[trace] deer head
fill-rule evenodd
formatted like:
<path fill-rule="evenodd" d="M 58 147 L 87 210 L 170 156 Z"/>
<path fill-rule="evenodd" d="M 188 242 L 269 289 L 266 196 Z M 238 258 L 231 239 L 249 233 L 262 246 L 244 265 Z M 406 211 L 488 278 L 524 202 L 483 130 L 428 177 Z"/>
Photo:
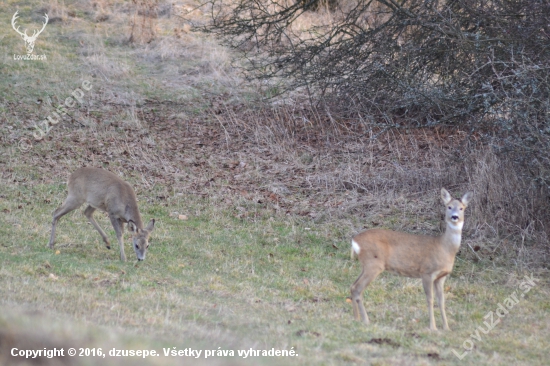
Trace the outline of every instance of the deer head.
<path fill-rule="evenodd" d="M 31 54 L 34 48 L 35 42 L 38 36 L 45 28 L 48 22 L 48 16 L 46 13 L 44 17 L 45 21 L 40 31 L 33 30 L 32 36 L 29 36 L 26 34 L 27 30 L 26 28 L 24 32 L 19 31 L 19 26 L 16 27 L 16 22 L 18 11 L 13 15 L 11 23 L 14 30 L 22 37 L 25 42 L 25 46 L 26 48 L 27 54 Z"/>

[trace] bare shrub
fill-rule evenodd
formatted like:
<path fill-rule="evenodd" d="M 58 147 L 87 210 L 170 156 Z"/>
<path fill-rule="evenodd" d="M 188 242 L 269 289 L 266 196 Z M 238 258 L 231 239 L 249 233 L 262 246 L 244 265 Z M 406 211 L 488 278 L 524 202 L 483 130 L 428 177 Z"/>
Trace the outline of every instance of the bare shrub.
<path fill-rule="evenodd" d="M 213 21 L 206 29 L 223 38 L 228 45 L 241 52 L 240 64 L 249 77 L 259 79 L 270 88 L 268 96 L 287 95 L 300 102 L 300 95 L 307 96 L 312 106 L 308 115 L 315 115 L 315 131 L 342 143 L 349 139 L 379 139 L 392 131 L 433 130 L 443 127 L 462 137 L 462 146 L 451 144 L 453 150 L 437 150 L 446 143 L 439 142 L 433 149 L 437 156 L 430 156 L 430 165 L 412 161 L 405 167 L 394 166 L 373 176 L 373 170 L 351 169 L 339 173 L 343 184 L 367 190 L 383 184 L 385 189 L 426 190 L 446 184 L 474 185 L 480 204 L 473 209 L 478 225 L 498 236 L 510 233 L 546 242 L 548 232 L 550 184 L 550 48 L 549 3 L 529 0 L 481 2 L 470 0 L 434 1 L 414 0 L 405 2 L 354 0 L 328 2 L 326 7 L 315 1 L 280 2 L 243 0 L 209 0 Z M 292 116 L 283 122 L 273 116 L 284 112 L 279 111 L 265 121 L 271 131 L 279 130 L 285 137 L 308 135 L 305 126 L 289 123 L 300 120 Z M 415 151 L 400 146 L 398 140 L 382 141 L 397 146 L 394 152 L 415 155 Z"/>
<path fill-rule="evenodd" d="M 271 184 L 281 183 L 304 190 L 304 194 L 311 198 L 309 206 L 321 205 L 324 209 L 316 215 L 343 221 L 352 217 L 359 218 L 365 228 L 384 223 L 383 217 L 392 218 L 396 207 L 402 212 L 403 222 L 393 222 L 388 228 L 406 231 L 416 227 L 420 232 L 435 234 L 438 208 L 440 204 L 437 194 L 442 186 L 460 194 L 470 190 L 476 191 L 465 228 L 467 235 L 463 255 L 503 261 L 513 260 L 525 264 L 545 265 L 548 254 L 545 193 L 530 175 L 518 168 L 517 163 L 494 147 L 473 139 L 471 135 L 451 127 L 442 128 L 396 129 L 372 131 L 368 135 L 349 134 L 344 121 L 329 122 L 326 113 L 318 109 L 296 105 L 263 106 L 256 109 L 235 108 L 219 103 L 211 112 L 211 117 L 218 121 L 225 132 L 227 149 L 237 140 L 252 140 L 258 149 L 263 149 L 291 163 L 292 170 L 300 173 L 294 177 L 284 176 L 283 181 L 277 181 L 278 174 L 272 177 Z M 411 225 L 411 218 L 417 218 L 417 225 Z"/>

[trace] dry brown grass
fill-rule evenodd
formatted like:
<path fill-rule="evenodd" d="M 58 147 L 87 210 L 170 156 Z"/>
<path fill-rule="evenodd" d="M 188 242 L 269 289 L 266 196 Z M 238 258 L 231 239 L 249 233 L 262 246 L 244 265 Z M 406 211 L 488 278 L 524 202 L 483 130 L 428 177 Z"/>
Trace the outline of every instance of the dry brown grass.
<path fill-rule="evenodd" d="M 475 191 L 475 199 L 469 210 L 466 231 L 472 239 L 469 252 L 476 259 L 511 261 L 517 266 L 546 266 L 548 255 L 545 195 L 527 173 L 511 161 L 512 157 L 496 154 L 491 147 L 474 141 L 467 134 L 452 129 L 388 131 L 371 138 L 374 134 L 360 136 L 347 128 L 344 123 L 338 123 L 315 110 L 302 107 L 277 106 L 256 110 L 233 110 L 224 105 L 217 107 L 212 115 L 223 127 L 229 141 L 250 139 L 275 155 L 283 156 L 287 165 L 281 169 L 286 178 L 280 183 L 294 188 L 294 192 L 314 192 L 315 200 L 324 207 L 323 214 L 335 218 L 343 218 L 352 215 L 366 220 L 369 228 L 370 218 L 379 216 L 378 208 L 395 206 L 399 198 L 413 202 L 413 207 L 403 208 L 403 217 L 413 217 L 425 212 L 432 221 L 438 217 L 439 205 L 437 191 L 443 186 L 457 193 L 471 190 Z"/>

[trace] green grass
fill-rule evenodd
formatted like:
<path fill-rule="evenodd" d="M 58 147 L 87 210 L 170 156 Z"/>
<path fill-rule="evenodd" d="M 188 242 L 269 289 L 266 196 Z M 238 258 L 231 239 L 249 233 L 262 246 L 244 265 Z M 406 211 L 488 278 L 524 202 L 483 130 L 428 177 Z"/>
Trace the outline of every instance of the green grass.
<path fill-rule="evenodd" d="M 218 207 L 215 202 L 190 196 L 169 197 L 163 204 L 140 204 L 144 220 L 155 216 L 157 223 L 146 262 L 137 263 L 129 245 L 125 247 L 129 262 L 119 262 L 118 249 L 106 250 L 97 232 L 86 221 L 80 210 L 63 217 L 58 225 L 56 249 L 51 250 L 46 247 L 49 236 L 51 213 L 66 195 L 59 184 L 10 188 L 0 202 L 3 217 L 0 276 L 1 282 L 0 296 L 4 305 L 21 304 L 71 322 L 87 322 L 105 327 L 109 332 L 139 335 L 183 347 L 186 342 L 215 348 L 238 349 L 258 348 L 295 349 L 300 356 L 279 362 L 297 364 L 350 364 L 366 362 L 373 364 L 430 364 L 442 361 L 446 364 L 461 364 L 451 350 L 463 353 L 462 344 L 483 323 L 485 315 L 516 290 L 524 273 L 483 264 L 475 264 L 458 259 L 455 270 L 446 284 L 448 317 L 452 332 L 430 332 L 424 296 L 420 281 L 383 273 L 365 292 L 365 304 L 372 323 L 367 327 L 352 319 L 351 304 L 346 302 L 351 284 L 360 272 L 359 262 L 349 260 L 347 240 L 335 241 L 340 249 L 335 249 L 326 234 L 338 231 L 331 223 L 318 224 L 289 217 L 272 216 L 263 207 L 248 207 L 258 213 L 253 219 L 239 220 L 232 209 Z M 484 335 L 462 362 L 502 364 L 516 363 L 537 364 L 539 355 L 546 352 L 548 326 L 547 283 L 543 278 L 490 333 Z M 105 217 L 96 214 L 112 241 L 116 243 L 114 233 Z M 184 212 L 189 218 L 183 221 L 168 215 L 172 211 Z"/>

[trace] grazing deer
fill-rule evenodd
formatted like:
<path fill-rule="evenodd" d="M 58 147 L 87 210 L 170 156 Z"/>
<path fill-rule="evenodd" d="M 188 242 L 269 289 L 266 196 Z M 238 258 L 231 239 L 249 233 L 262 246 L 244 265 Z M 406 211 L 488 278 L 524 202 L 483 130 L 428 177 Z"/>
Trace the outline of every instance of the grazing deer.
<path fill-rule="evenodd" d="M 362 294 L 367 285 L 385 270 L 404 276 L 416 278 L 421 278 L 427 300 L 430 320 L 430 330 L 437 330 L 433 310 L 433 291 L 434 287 L 441 313 L 444 329 L 449 330 L 445 313 L 444 284 L 447 275 L 452 272 L 455 258 L 460 246 L 462 229 L 464 222 L 464 212 L 472 196 L 471 192 L 466 193 L 460 200 L 453 199 L 447 190 L 441 188 L 441 197 L 446 207 L 445 212 L 446 231 L 442 236 L 436 237 L 417 235 L 380 229 L 373 229 L 367 230 L 353 237 L 351 244 L 363 267 L 362 272 L 351 288 L 352 300 L 355 318 L 368 325 L 369 320 L 362 301 Z"/>
<path fill-rule="evenodd" d="M 99 226 L 93 217 L 93 213 L 97 209 L 107 212 L 116 233 L 120 248 L 120 257 L 122 261 L 126 261 L 123 239 L 123 224 L 128 223 L 129 230 L 134 233 L 133 240 L 133 248 L 139 261 L 144 260 L 149 246 L 148 239 L 154 228 L 155 220 L 151 219 L 146 228 L 143 228 L 143 224 L 136 200 L 136 196 L 131 186 L 116 175 L 103 169 L 86 167 L 76 170 L 68 179 L 68 195 L 61 207 L 54 211 L 49 247 L 53 249 L 54 245 L 56 224 L 59 219 L 66 214 L 80 207 L 85 202 L 89 206 L 84 210 L 84 214 L 102 237 L 108 249 L 110 249 L 110 243 L 105 233 Z"/>

